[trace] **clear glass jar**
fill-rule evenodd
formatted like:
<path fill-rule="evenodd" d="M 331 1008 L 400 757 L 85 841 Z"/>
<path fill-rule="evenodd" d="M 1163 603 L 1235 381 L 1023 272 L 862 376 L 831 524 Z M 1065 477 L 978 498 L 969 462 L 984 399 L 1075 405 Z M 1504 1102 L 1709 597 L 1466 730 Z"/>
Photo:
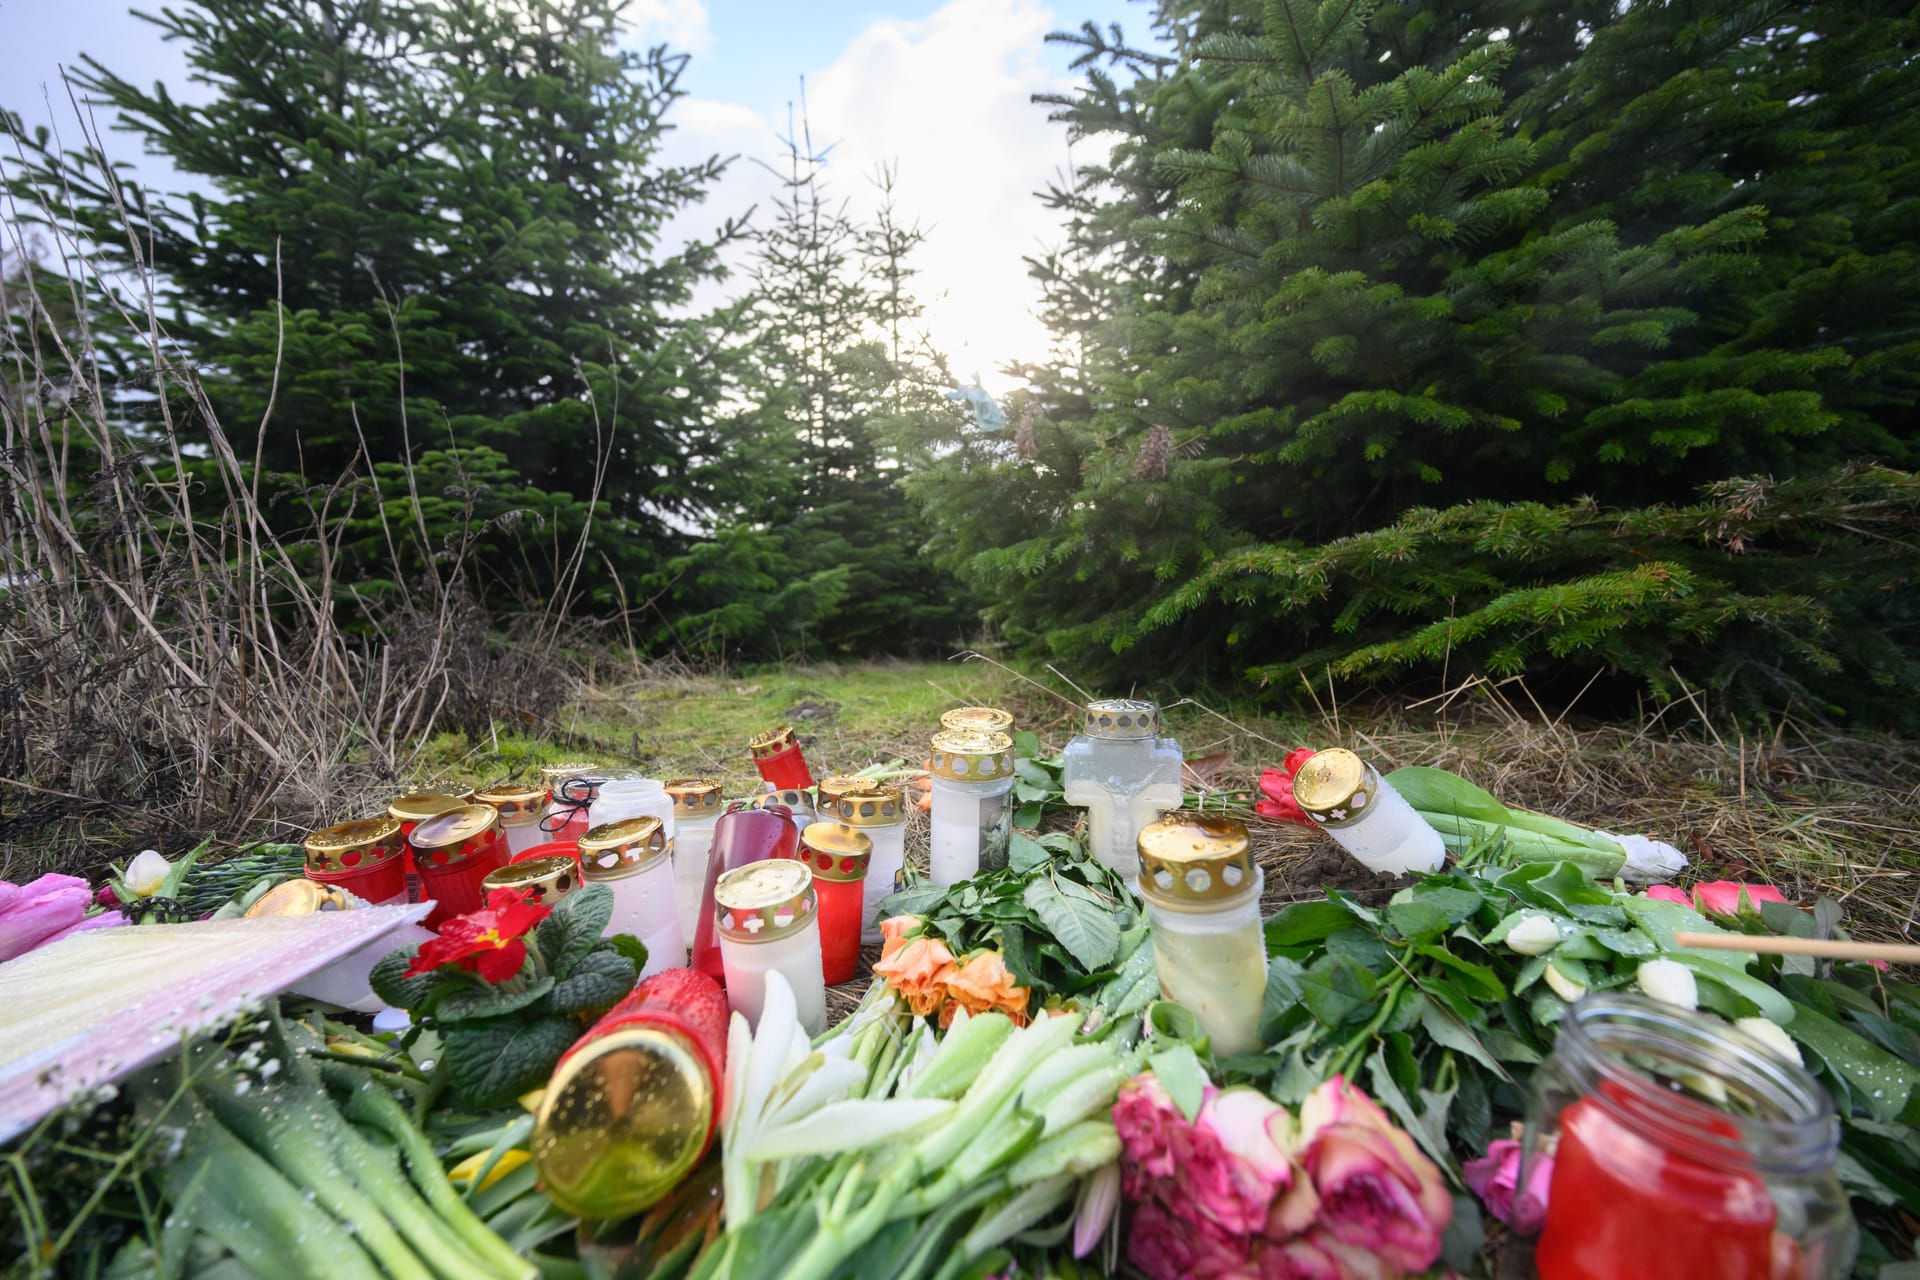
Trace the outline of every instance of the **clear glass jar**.
<path fill-rule="evenodd" d="M 1840 1129 L 1831 1098 L 1813 1076 L 1717 1017 L 1630 995 L 1602 994 L 1583 998 L 1562 1015 L 1552 1057 L 1534 1073 L 1518 1186 L 1526 1186 L 1537 1161 L 1552 1159 L 1546 1209 L 1533 1260 L 1540 1280 L 1824 1280 L 1847 1275 L 1858 1243 L 1855 1227 L 1835 1169 Z"/>
<path fill-rule="evenodd" d="M 825 987 L 817 902 L 811 869 L 797 860 L 784 859 L 753 864 L 722 874 L 715 888 L 715 917 L 729 1006 L 756 1028 L 764 1006 L 768 972 L 779 971 L 794 992 L 798 1019 L 810 1037 L 822 1034 L 826 1027 Z"/>
<path fill-rule="evenodd" d="M 670 860 L 663 825 L 657 817 L 642 816 L 593 827 L 579 841 L 580 864 L 586 882 L 606 884 L 614 896 L 613 912 L 605 931 L 607 935 L 633 934 L 649 951 L 640 978 L 684 965 L 686 946 L 675 901 Z"/>
<path fill-rule="evenodd" d="M 798 842 L 798 832 L 785 815 L 774 811 L 756 810 L 735 802 L 716 824 L 702 892 L 702 908 L 693 943 L 692 967 L 724 982 L 724 971 L 716 929 L 715 894 L 719 877 L 759 861 L 794 857 Z"/>
<path fill-rule="evenodd" d="M 522 784 L 492 786 L 475 794 L 475 802 L 495 807 L 504 836 L 509 857 L 550 839 L 542 830 L 541 817 L 549 798 L 547 787 Z"/>
<path fill-rule="evenodd" d="M 863 890 L 861 942 L 878 944 L 882 939 L 879 927 L 880 903 L 896 890 L 896 882 L 905 862 L 906 808 L 904 793 L 897 787 L 869 783 L 866 790 L 845 792 L 836 799 L 830 809 L 823 807 L 821 817 L 835 819 L 856 829 L 869 838 L 872 848 Z"/>
<path fill-rule="evenodd" d="M 707 864 L 715 827 L 723 811 L 721 783 L 713 779 L 686 778 L 667 781 L 665 791 L 673 802 L 674 830 L 671 855 L 677 908 L 680 914 L 683 932 L 690 942 L 696 936 L 706 882 Z"/>
<path fill-rule="evenodd" d="M 1012 743 L 1006 733 L 948 730 L 935 734 L 932 740 L 929 872 L 933 884 L 944 887 L 1006 865 L 1012 824 L 1009 795 L 1014 781 Z"/>
<path fill-rule="evenodd" d="M 1188 1008 L 1220 1058 L 1258 1053 L 1263 1046 L 1258 1032 L 1266 985 L 1266 947 L 1259 914 L 1263 876 L 1252 860 L 1245 824 L 1232 819 L 1177 815 L 1151 822 L 1138 838 L 1139 890 L 1149 918 L 1156 969 L 1162 994 Z"/>
<path fill-rule="evenodd" d="M 1138 840 L 1141 831 L 1165 812 L 1179 809 L 1185 797 L 1182 782 L 1183 753 L 1176 739 L 1158 736 L 1160 708 L 1151 701 L 1116 699 L 1091 702 L 1086 709 L 1083 733 L 1071 740 L 1062 756 L 1065 801 L 1088 811 L 1088 853 L 1134 886 L 1139 875 Z"/>
<path fill-rule="evenodd" d="M 1378 874 L 1437 873 L 1444 863 L 1445 847 L 1438 832 L 1372 767 L 1351 751 L 1335 748 L 1316 753 L 1304 763 L 1294 777 L 1294 797 L 1308 817 L 1356 859 Z"/>

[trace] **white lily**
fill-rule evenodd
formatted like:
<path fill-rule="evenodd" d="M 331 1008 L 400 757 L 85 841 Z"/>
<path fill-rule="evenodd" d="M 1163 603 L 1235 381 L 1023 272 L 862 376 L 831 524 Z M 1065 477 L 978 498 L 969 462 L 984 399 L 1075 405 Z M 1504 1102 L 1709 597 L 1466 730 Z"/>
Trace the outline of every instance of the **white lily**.
<path fill-rule="evenodd" d="M 1566 975 L 1554 963 L 1549 962 L 1544 975 L 1546 981 L 1551 990 L 1558 996 L 1569 1003 L 1577 1001 L 1587 994 L 1588 988 L 1582 983 Z"/>
<path fill-rule="evenodd" d="M 141 898 L 150 897 L 159 892 L 172 870 L 172 863 L 157 851 L 149 849 L 141 852 L 132 859 L 120 879 L 122 884 L 134 895 Z"/>
<path fill-rule="evenodd" d="M 1758 1041 L 1780 1057 L 1797 1065 L 1804 1065 L 1803 1057 L 1797 1045 L 1788 1033 L 1776 1023 L 1764 1017 L 1751 1016 L 1735 1019 L 1734 1026 Z"/>
<path fill-rule="evenodd" d="M 1561 939 L 1559 928 L 1550 917 L 1540 914 L 1526 916 L 1506 934 L 1505 943 L 1509 949 L 1517 953 L 1530 956 L 1541 955 L 1557 946 Z"/>
<path fill-rule="evenodd" d="M 1641 991 L 1650 998 L 1682 1009 L 1693 1010 L 1698 1007 L 1698 986 L 1694 973 L 1679 961 L 1663 958 L 1641 962 L 1636 971 L 1636 983 Z"/>

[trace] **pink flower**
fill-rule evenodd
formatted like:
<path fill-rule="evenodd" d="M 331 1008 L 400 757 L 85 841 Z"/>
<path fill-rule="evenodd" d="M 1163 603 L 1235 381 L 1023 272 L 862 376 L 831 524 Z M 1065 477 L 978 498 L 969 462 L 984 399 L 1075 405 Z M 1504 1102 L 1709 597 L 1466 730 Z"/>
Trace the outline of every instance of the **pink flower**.
<path fill-rule="evenodd" d="M 1128 1260 L 1152 1280 L 1261 1280 L 1261 1273 L 1249 1256 L 1248 1241 L 1205 1221 L 1194 1222 L 1176 1215 L 1155 1198 L 1138 1203 L 1133 1214 L 1127 1249 Z"/>
<path fill-rule="evenodd" d="M 1255 805 L 1256 813 L 1270 821 L 1312 825 L 1295 798 L 1293 792 L 1293 779 L 1302 765 L 1316 753 L 1314 749 L 1302 747 L 1287 753 L 1281 768 L 1264 770 L 1259 780 L 1258 788 L 1263 797 Z"/>
<path fill-rule="evenodd" d="M 1210 1092 L 1197 1117 L 1196 1163 L 1203 1168 L 1217 1159 L 1217 1171 L 1206 1184 L 1208 1193 L 1194 1199 L 1199 1211 L 1232 1232 L 1264 1231 L 1276 1193 L 1289 1187 L 1293 1180 L 1290 1157 L 1283 1147 L 1291 1121 L 1284 1109 L 1251 1088 L 1235 1088 L 1216 1093 Z"/>
<path fill-rule="evenodd" d="M 1112 1111 L 1112 1118 L 1121 1141 L 1126 1162 L 1145 1175 L 1156 1178 L 1171 1178 L 1175 1170 L 1175 1145 L 1188 1146 L 1180 1131 L 1186 1128 L 1185 1118 L 1152 1073 L 1143 1073 L 1122 1086 Z"/>
<path fill-rule="evenodd" d="M 1644 891 L 1644 896 L 1650 899 L 1667 902 L 1691 908 L 1692 903 L 1686 894 L 1674 886 L 1662 884 L 1651 886 Z"/>
<path fill-rule="evenodd" d="M 1282 1242 L 1264 1241 L 1258 1251 L 1258 1263 L 1261 1280 L 1346 1280 L 1338 1261 L 1316 1242 L 1306 1237 L 1293 1237 Z"/>
<path fill-rule="evenodd" d="M 1118 1164 L 1110 1163 L 1083 1181 L 1076 1202 L 1072 1240 L 1073 1256 L 1077 1259 L 1085 1257 L 1095 1246 L 1106 1232 L 1116 1210 L 1120 1196 L 1120 1172 Z"/>
<path fill-rule="evenodd" d="M 75 877 L 50 873 L 22 886 L 0 882 L 0 962 L 6 961 L 82 927 L 92 928 L 120 922 L 119 915 L 95 917 L 101 924 L 85 921 L 85 912 L 93 902 L 94 894 L 85 881 Z"/>
<path fill-rule="evenodd" d="M 1745 893 L 1750 913 L 1758 913 L 1760 903 L 1769 901 L 1785 904 L 1787 900 L 1778 888 L 1769 885 L 1724 881 L 1695 884 L 1693 893 L 1694 905 L 1699 910 L 1717 915 L 1732 916 L 1740 914 L 1742 909 L 1741 896 Z"/>
<path fill-rule="evenodd" d="M 1469 1188 L 1477 1195 L 1494 1218 L 1510 1224 L 1523 1234 L 1532 1234 L 1543 1223 L 1552 1168 L 1552 1158 L 1543 1154 L 1537 1155 L 1529 1170 L 1524 1192 L 1518 1186 L 1521 1146 L 1513 1139 L 1497 1139 L 1490 1143 L 1485 1157 L 1463 1163 L 1462 1171 Z"/>
<path fill-rule="evenodd" d="M 1319 1223 L 1336 1242 L 1369 1251 L 1400 1270 L 1419 1271 L 1431 1266 L 1440 1251 L 1442 1236 L 1451 1217 L 1452 1203 L 1439 1171 L 1366 1095 L 1337 1075 L 1312 1092 L 1302 1105 L 1302 1165 L 1312 1178 L 1321 1200 Z"/>

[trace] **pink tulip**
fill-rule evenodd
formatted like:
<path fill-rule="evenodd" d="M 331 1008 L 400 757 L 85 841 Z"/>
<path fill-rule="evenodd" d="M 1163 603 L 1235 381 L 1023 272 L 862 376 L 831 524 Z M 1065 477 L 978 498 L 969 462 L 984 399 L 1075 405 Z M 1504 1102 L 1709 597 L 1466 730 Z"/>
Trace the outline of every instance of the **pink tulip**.
<path fill-rule="evenodd" d="M 1644 891 L 1644 897 L 1687 907 L 1692 907 L 1692 902 L 1686 894 L 1672 885 L 1661 884 L 1651 886 Z"/>
<path fill-rule="evenodd" d="M 1768 885 L 1727 881 L 1698 883 L 1694 887 L 1694 906 L 1701 911 L 1724 916 L 1733 916 L 1741 913 L 1741 894 L 1745 893 L 1751 913 L 1757 913 L 1762 902 L 1774 902 L 1786 904 L 1787 900 L 1778 888 Z"/>
<path fill-rule="evenodd" d="M 75 877 L 50 873 L 24 885 L 0 884 L 0 961 L 9 960 L 66 933 L 81 923 L 86 910 L 93 900 L 93 894 L 85 881 Z"/>
<path fill-rule="evenodd" d="M 1462 1171 L 1469 1188 L 1477 1195 L 1494 1218 L 1510 1224 L 1522 1234 L 1532 1234 L 1543 1223 L 1552 1169 L 1552 1157 L 1537 1155 L 1530 1168 L 1524 1192 L 1518 1186 L 1521 1146 L 1516 1140 L 1498 1139 L 1490 1143 L 1485 1157 L 1463 1163 Z"/>
<path fill-rule="evenodd" d="M 1401 1270 L 1420 1271 L 1432 1265 L 1451 1217 L 1452 1202 L 1439 1171 L 1365 1094 L 1337 1075 L 1311 1093 L 1302 1106 L 1302 1163 L 1321 1197 L 1320 1224 L 1336 1242 L 1367 1250 Z"/>

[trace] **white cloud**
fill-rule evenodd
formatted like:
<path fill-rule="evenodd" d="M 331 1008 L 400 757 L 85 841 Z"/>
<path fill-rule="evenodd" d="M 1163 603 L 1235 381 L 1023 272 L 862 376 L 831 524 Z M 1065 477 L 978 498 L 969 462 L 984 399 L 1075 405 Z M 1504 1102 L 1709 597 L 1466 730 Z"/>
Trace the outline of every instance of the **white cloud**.
<path fill-rule="evenodd" d="M 1043 36 L 1063 21 L 1040 0 L 951 0 L 921 21 L 878 20 L 866 28 L 825 68 L 806 71 L 806 90 L 815 149 L 832 146 L 828 171 L 829 193 L 865 217 L 875 204 L 869 178 L 883 162 L 897 166 L 896 210 L 906 223 L 918 220 L 931 231 L 918 259 L 918 291 L 932 339 L 963 379 L 978 373 L 988 388 L 999 392 L 1017 384 L 997 372 L 1007 360 L 1042 358 L 1049 348 L 1046 328 L 1032 313 L 1040 299 L 1021 259 L 1062 242 L 1059 219 L 1034 196 L 1070 162 L 1064 132 L 1030 98 L 1035 93 L 1069 89 L 1075 81 L 1062 69 L 1046 65 Z M 725 217 L 757 204 L 764 219 L 779 185 L 755 160 L 774 162 L 788 122 L 732 101 L 689 99 L 675 105 L 665 157 L 682 163 L 713 153 L 741 156 L 703 204 L 676 219 L 669 238 L 706 235 Z M 700 290 L 696 303 L 708 306 L 738 290 L 736 279 Z M 797 67 L 788 96 L 797 98 L 802 67 Z"/>
<path fill-rule="evenodd" d="M 645 47 L 664 42 L 675 52 L 705 53 L 712 41 L 705 0 L 628 0 L 620 16 L 632 27 L 623 43 L 633 47 Z"/>

